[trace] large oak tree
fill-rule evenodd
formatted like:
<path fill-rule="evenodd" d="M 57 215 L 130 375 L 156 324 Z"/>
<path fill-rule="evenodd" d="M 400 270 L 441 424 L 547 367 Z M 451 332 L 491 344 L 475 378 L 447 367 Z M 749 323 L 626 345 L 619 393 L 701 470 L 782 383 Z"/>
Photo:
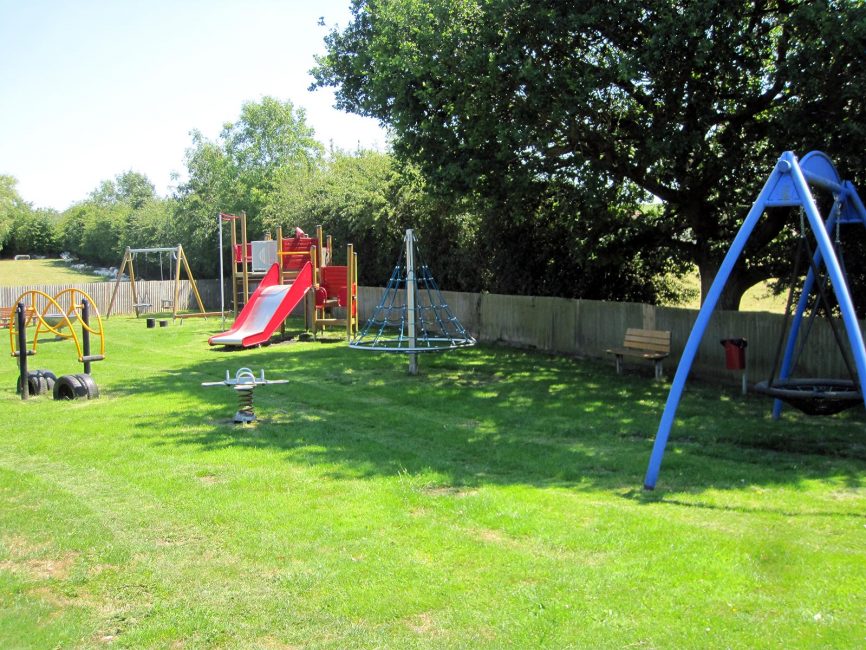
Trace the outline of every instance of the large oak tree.
<path fill-rule="evenodd" d="M 352 22 L 326 36 L 327 51 L 313 71 L 316 87 L 335 86 L 339 108 L 380 119 L 393 130 L 395 153 L 419 164 L 431 181 L 453 192 L 467 192 L 502 205 L 506 196 L 532 206 L 531 218 L 540 218 L 551 192 L 632 185 L 664 202 L 663 218 L 654 223 L 652 247 L 698 265 L 705 292 L 742 218 L 781 151 L 826 150 L 849 179 L 866 169 L 866 70 L 866 4 L 859 0 L 695 0 L 691 3 L 667 0 L 572 0 L 567 2 L 514 0 L 352 0 Z M 788 220 L 779 212 L 764 220 L 722 296 L 721 307 L 736 309 L 743 291 L 760 280 L 783 275 L 789 260 L 779 241 Z M 557 201 L 546 219 L 565 218 Z M 513 219 L 519 210 L 503 211 L 503 219 Z M 642 246 L 640 236 L 622 246 Z"/>

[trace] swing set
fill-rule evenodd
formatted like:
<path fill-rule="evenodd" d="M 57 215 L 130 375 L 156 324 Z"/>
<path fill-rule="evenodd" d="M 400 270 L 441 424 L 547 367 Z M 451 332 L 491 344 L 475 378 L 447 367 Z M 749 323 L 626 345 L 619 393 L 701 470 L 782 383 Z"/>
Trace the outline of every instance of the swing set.
<path fill-rule="evenodd" d="M 784 402 L 810 415 L 830 415 L 863 403 L 866 395 L 866 348 L 849 290 L 840 252 L 841 226 L 851 224 L 866 226 L 866 209 L 853 184 L 840 178 L 831 160 L 823 152 L 813 151 L 799 159 L 791 152 L 785 152 L 779 159 L 731 245 L 711 286 L 684 348 L 659 425 L 644 482 L 645 489 L 652 490 L 656 485 L 665 449 L 687 378 L 702 338 L 723 289 L 748 240 L 766 209 L 780 207 L 799 208 L 800 264 L 807 259 L 809 267 L 792 319 L 790 315 L 794 293 L 789 294 L 786 320 L 770 379 L 755 385 L 755 391 L 774 398 L 773 417 L 778 419 Z M 795 367 L 816 316 L 820 311 L 827 316 L 849 376 L 844 379 L 812 378 L 793 378 Z M 811 188 L 831 193 L 833 203 L 826 220 L 822 218 Z M 838 326 L 830 315 L 837 308 L 847 335 L 848 353 Z M 837 300 L 834 306 L 830 301 L 830 289 Z M 794 270 L 793 281 L 799 272 L 799 267 Z M 813 249 L 808 235 L 816 242 Z M 804 321 L 804 317 L 811 308 L 810 316 Z"/>
<path fill-rule="evenodd" d="M 171 311 L 173 318 L 184 316 L 178 313 L 181 273 L 181 268 L 185 271 L 198 306 L 200 316 L 207 315 L 182 246 L 180 244 L 176 247 L 126 248 L 117 274 L 115 284 L 106 314 L 106 319 L 111 315 L 124 273 L 128 274 L 133 309 L 137 317 L 153 308 L 153 302 L 146 287 L 140 292 L 136 284 L 135 261 L 140 254 L 146 263 L 148 255 L 158 254 L 159 258 L 160 281 L 170 277 L 173 283 L 172 299 L 161 299 L 159 307 L 160 311 Z M 163 254 L 168 260 L 168 275 L 163 272 Z"/>

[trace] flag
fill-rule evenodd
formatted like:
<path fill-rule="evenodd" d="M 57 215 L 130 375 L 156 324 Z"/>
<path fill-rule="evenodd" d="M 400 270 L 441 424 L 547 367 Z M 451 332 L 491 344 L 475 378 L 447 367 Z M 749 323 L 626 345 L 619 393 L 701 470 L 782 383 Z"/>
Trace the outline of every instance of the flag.
<path fill-rule="evenodd" d="M 219 214 L 221 221 L 233 221 L 239 219 L 239 217 L 238 216 L 225 213 L 221 213 Z"/>

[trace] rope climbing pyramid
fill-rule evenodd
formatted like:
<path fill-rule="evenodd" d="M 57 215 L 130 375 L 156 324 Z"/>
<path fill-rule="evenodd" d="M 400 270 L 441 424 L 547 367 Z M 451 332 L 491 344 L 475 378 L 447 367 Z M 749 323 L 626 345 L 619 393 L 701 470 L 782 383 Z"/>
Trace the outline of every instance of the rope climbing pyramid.
<path fill-rule="evenodd" d="M 413 232 L 410 228 L 404 238 L 405 247 L 397 264 L 394 268 L 381 300 L 363 329 L 349 344 L 351 348 L 388 352 L 405 353 L 410 355 L 410 375 L 417 371 L 416 353 L 438 352 L 475 345 L 476 341 L 467 331 L 445 302 L 431 271 L 421 258 Z"/>

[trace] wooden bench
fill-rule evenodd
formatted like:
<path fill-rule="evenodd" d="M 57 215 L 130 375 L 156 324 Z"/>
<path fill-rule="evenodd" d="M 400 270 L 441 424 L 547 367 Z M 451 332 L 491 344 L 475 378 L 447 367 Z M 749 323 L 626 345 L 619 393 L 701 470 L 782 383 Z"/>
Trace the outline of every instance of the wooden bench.
<path fill-rule="evenodd" d="M 622 347 L 607 349 L 607 353 L 615 355 L 616 359 L 616 372 L 621 375 L 623 357 L 631 357 L 644 359 L 655 362 L 655 379 L 660 380 L 662 376 L 662 362 L 670 353 L 670 343 L 671 335 L 670 331 L 652 330 L 628 328 L 625 335 Z"/>
<path fill-rule="evenodd" d="M 10 307 L 0 307 L 0 328 L 4 328 L 9 326 L 10 322 L 15 316 L 17 307 L 14 306 Z M 35 315 L 35 309 L 32 307 L 25 307 L 25 326 L 29 325 Z"/>

